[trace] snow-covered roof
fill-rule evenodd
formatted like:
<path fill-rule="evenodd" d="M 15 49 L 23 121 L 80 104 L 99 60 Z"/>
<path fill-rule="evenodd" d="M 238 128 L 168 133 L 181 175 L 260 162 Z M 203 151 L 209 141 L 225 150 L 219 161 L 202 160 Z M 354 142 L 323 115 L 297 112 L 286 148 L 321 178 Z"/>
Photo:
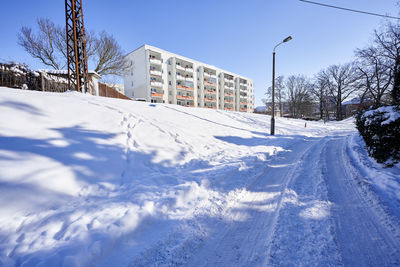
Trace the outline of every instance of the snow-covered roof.
<path fill-rule="evenodd" d="M 57 74 L 66 75 L 68 74 L 68 70 L 61 70 L 45 69 L 40 69 L 37 71 L 42 72 L 43 72 L 51 74 Z M 89 70 L 88 73 L 96 76 L 101 77 L 101 75 L 100 75 L 96 72 L 92 70 Z"/>

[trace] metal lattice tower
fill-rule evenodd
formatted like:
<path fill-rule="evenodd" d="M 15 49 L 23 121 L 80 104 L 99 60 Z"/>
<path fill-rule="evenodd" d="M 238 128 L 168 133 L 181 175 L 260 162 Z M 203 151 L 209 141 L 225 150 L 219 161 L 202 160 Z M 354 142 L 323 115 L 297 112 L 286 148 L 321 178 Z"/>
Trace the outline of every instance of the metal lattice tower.
<path fill-rule="evenodd" d="M 86 40 L 83 19 L 82 4 L 82 0 L 65 0 L 66 20 L 66 36 L 67 46 L 68 82 L 69 88 L 73 87 L 80 92 L 88 92 L 88 69 L 86 49 Z"/>

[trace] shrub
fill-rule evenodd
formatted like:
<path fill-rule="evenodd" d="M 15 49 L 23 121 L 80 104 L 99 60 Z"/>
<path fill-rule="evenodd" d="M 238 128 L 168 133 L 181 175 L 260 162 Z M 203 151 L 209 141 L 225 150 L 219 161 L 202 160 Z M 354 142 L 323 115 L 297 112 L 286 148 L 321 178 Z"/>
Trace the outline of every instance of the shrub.
<path fill-rule="evenodd" d="M 376 159 L 378 163 L 383 163 L 387 166 L 392 166 L 400 161 L 400 111 L 398 107 L 394 106 L 387 106 L 358 113 L 356 122 L 357 128 L 364 140 L 366 144 L 369 155 Z"/>

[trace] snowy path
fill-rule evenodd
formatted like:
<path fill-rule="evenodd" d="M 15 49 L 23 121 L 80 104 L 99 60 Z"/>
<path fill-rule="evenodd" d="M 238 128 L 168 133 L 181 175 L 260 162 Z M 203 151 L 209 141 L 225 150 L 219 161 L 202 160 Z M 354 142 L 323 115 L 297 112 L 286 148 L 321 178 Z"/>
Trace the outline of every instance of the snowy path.
<path fill-rule="evenodd" d="M 273 161 L 268 163 L 264 173 L 247 189 L 270 197 L 249 200 L 248 216 L 244 221 L 234 222 L 223 231 L 217 233 L 204 243 L 202 249 L 193 253 L 193 257 L 189 262 L 189 266 L 223 266 L 227 264 L 234 266 L 329 266 L 333 265 L 356 266 L 394 266 L 400 264 L 400 239 L 398 233 L 399 228 L 378 205 L 371 205 L 367 195 L 361 195 L 354 176 L 359 174 L 351 167 L 349 158 L 346 154 L 347 135 L 341 136 L 320 138 L 299 143 L 293 146 L 294 150 Z"/>
<path fill-rule="evenodd" d="M 271 234 L 284 201 L 285 193 L 290 182 L 304 156 L 309 153 L 316 146 L 316 141 L 305 139 L 304 142 L 296 143 L 295 151 L 288 151 L 276 159 L 269 162 L 263 172 L 247 189 L 248 192 L 257 192 L 252 199 L 247 199 L 247 206 L 239 212 L 246 215 L 246 217 L 227 226 L 227 229 L 216 233 L 204 246 L 200 251 L 195 253 L 195 257 L 189 265 L 196 266 L 219 266 L 228 263 L 238 266 L 246 265 L 251 266 L 263 264 L 271 239 Z M 305 152 L 300 153 L 297 150 Z M 224 229 L 219 226 L 218 229 Z"/>
<path fill-rule="evenodd" d="M 324 166 L 329 198 L 332 203 L 332 213 L 335 223 L 336 235 L 337 241 L 342 257 L 344 265 L 349 266 L 394 266 L 400 264 L 400 238 L 398 225 L 394 225 L 379 205 L 374 205 L 362 191 L 356 182 L 355 176 L 360 174 L 349 164 L 350 160 L 346 152 L 346 138 L 341 137 L 330 140 L 325 148 Z"/>

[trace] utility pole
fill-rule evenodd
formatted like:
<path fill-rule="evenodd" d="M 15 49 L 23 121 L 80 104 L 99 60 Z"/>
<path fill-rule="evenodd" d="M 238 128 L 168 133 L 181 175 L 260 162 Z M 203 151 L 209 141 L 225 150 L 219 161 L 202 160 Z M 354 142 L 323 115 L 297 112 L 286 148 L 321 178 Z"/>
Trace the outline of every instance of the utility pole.
<path fill-rule="evenodd" d="M 68 84 L 69 88 L 81 92 L 86 93 L 89 88 L 88 70 L 86 46 L 85 30 L 84 27 L 82 5 L 82 0 L 65 0 L 66 24 L 67 57 L 68 75 Z"/>

